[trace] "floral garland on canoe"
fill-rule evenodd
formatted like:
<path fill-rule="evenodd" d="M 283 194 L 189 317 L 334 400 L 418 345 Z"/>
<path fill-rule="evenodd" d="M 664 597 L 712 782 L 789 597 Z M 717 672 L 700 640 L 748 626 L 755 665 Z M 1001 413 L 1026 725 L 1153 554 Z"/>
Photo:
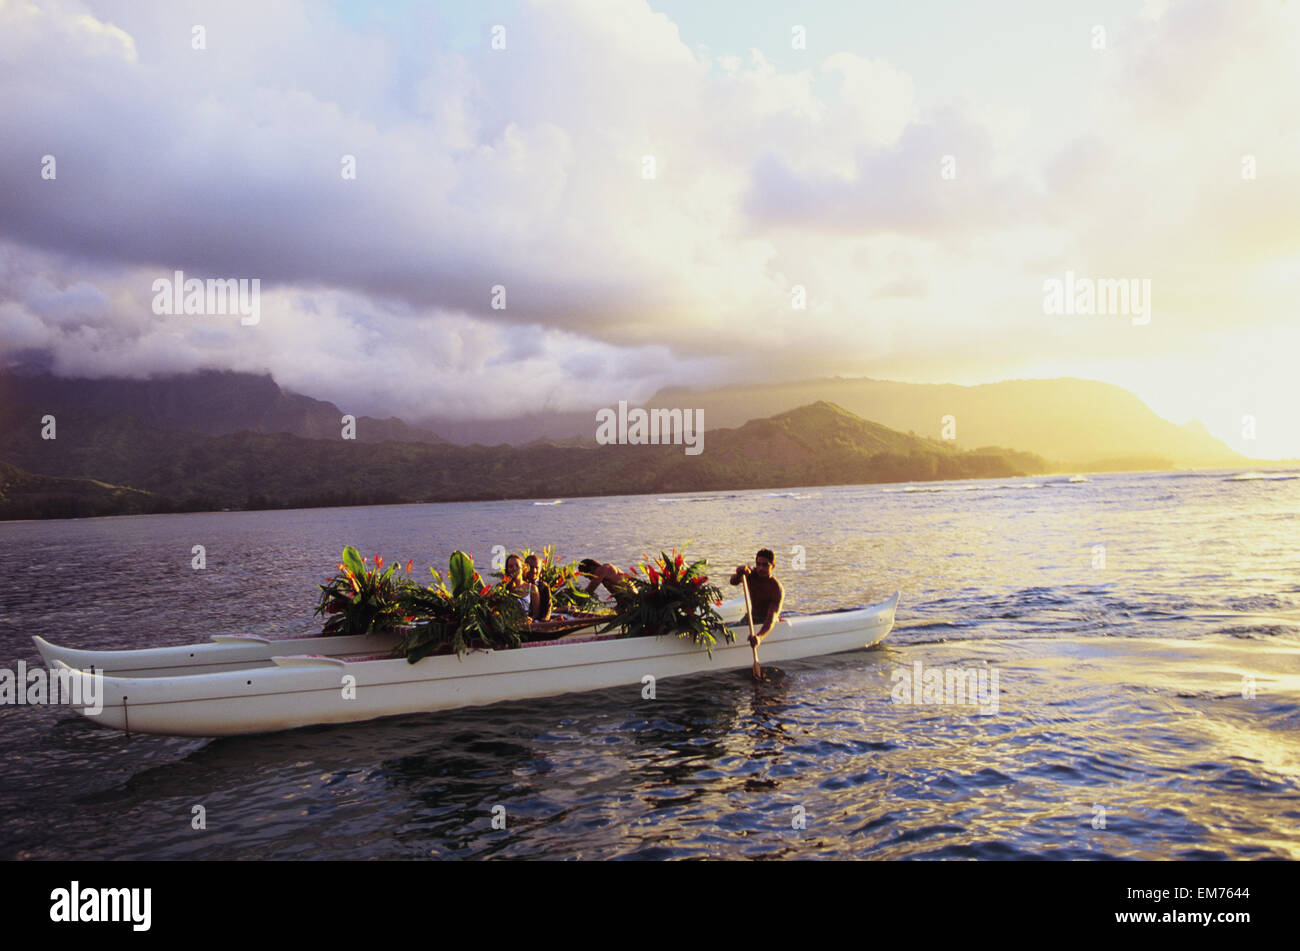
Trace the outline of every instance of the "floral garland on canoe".
<path fill-rule="evenodd" d="M 413 558 L 399 574 L 400 563 L 386 564 L 378 554 L 372 564 L 351 546 L 346 547 L 336 573 L 323 584 L 315 614 L 326 616 L 322 634 L 345 635 L 397 629 L 404 633 L 394 652 L 412 663 L 432 654 L 454 652 L 462 656 L 472 649 L 505 649 L 517 647 L 534 631 L 544 638 L 548 629 L 530 623 L 517 598 L 503 585 L 485 583 L 467 552 L 456 551 L 450 556 L 447 581 L 431 566 L 431 585 L 421 585 L 410 577 Z M 624 573 L 615 611 L 600 618 L 607 622 L 602 633 L 617 628 L 626 636 L 658 636 L 675 633 L 712 652 L 719 632 L 730 642 L 735 639 L 713 607 L 722 603 L 720 589 L 708 583 L 706 560 L 687 565 L 675 548 L 672 556 L 662 553 L 657 561 L 646 557 L 631 573 Z M 549 545 L 540 560 L 540 580 L 551 589 L 553 604 L 560 611 L 588 611 L 597 600 L 577 587 L 577 567 L 559 562 Z"/>
<path fill-rule="evenodd" d="M 383 558 L 376 554 L 372 568 L 353 546 L 348 546 L 343 551 L 337 574 L 319 586 L 322 593 L 314 614 L 327 616 L 322 632 L 326 635 L 359 635 L 396 626 L 411 620 L 410 612 L 403 610 L 403 602 L 418 585 L 408 578 L 395 574 L 399 563 L 394 563 L 385 570 Z M 411 559 L 404 570 L 408 575 L 414 565 Z"/>
<path fill-rule="evenodd" d="M 718 587 L 708 583 L 707 561 L 701 560 L 687 565 L 682 554 L 674 549 L 671 557 L 662 551 L 657 560 L 643 554 L 644 561 L 635 567 L 643 577 L 634 572 L 623 574 L 623 590 L 618 597 L 618 607 L 606 630 L 618 627 L 628 636 L 658 636 L 675 633 L 712 652 L 718 633 L 729 642 L 734 642 L 734 635 L 714 608 L 722 603 L 722 594 Z"/>

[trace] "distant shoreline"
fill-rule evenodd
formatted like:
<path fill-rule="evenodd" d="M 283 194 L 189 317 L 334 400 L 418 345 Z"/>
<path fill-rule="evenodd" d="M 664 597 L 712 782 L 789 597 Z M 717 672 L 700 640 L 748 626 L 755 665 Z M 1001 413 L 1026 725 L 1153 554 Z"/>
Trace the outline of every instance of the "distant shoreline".
<path fill-rule="evenodd" d="M 576 492 L 561 496 L 487 496 L 462 498 L 391 501 L 356 501 L 314 505 L 285 504 L 255 508 L 240 507 L 159 509 L 155 511 L 94 513 L 11 518 L 0 518 L 0 524 L 111 518 L 123 518 L 199 514 L 237 514 L 268 511 L 308 511 L 339 508 L 395 507 L 421 505 L 475 504 L 488 502 L 527 503 L 542 501 L 616 498 L 623 497 L 649 498 L 688 495 L 717 495 L 831 488 L 912 485 L 920 486 L 967 482 L 1004 481 L 1008 479 L 1034 480 L 1069 477 L 1073 475 L 1108 476 L 1185 473 L 1191 475 L 1237 474 L 1254 471 L 1300 470 L 1299 461 L 1294 464 L 1275 463 L 1238 467 L 1139 469 L 1096 472 L 1076 469 L 1012 476 L 961 477 L 927 480 L 886 480 L 866 482 L 788 483 L 724 488 L 591 493 Z"/>

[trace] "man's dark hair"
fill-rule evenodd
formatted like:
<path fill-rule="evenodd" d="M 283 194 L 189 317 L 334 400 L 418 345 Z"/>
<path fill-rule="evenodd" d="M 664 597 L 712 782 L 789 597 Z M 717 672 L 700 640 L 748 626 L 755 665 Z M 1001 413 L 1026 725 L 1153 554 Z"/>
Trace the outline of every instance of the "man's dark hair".
<path fill-rule="evenodd" d="M 772 550 L 765 548 L 759 550 L 756 555 L 756 559 L 765 559 L 774 565 L 775 565 L 775 557 Z"/>
<path fill-rule="evenodd" d="M 591 574 L 598 570 L 600 566 L 598 561 L 588 558 L 581 561 L 578 565 L 578 571 L 584 574 Z"/>

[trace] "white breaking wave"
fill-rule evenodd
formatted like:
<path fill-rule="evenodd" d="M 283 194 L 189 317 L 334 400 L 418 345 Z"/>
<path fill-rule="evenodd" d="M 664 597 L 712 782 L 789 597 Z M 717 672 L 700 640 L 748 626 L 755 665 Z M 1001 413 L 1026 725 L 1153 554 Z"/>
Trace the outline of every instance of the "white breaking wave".
<path fill-rule="evenodd" d="M 1005 489 L 1032 489 L 1044 487 L 1045 483 L 1029 483 L 980 485 L 937 485 L 907 486 L 900 488 L 885 488 L 881 491 L 888 493 L 943 493 L 985 491 L 991 491 Z M 1064 485 L 1067 483 L 1058 483 Z"/>

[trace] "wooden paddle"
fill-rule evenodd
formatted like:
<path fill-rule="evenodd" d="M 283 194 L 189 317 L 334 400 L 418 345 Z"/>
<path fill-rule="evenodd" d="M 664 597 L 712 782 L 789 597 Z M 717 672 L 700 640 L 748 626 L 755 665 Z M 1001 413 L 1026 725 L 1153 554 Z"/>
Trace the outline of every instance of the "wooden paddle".
<path fill-rule="evenodd" d="M 748 578 L 747 574 L 742 574 L 742 585 L 750 634 L 751 638 L 755 637 L 752 609 L 747 582 Z M 762 673 L 757 653 L 757 646 L 751 639 L 751 646 L 753 658 L 753 676 L 755 680 L 762 680 Z"/>

